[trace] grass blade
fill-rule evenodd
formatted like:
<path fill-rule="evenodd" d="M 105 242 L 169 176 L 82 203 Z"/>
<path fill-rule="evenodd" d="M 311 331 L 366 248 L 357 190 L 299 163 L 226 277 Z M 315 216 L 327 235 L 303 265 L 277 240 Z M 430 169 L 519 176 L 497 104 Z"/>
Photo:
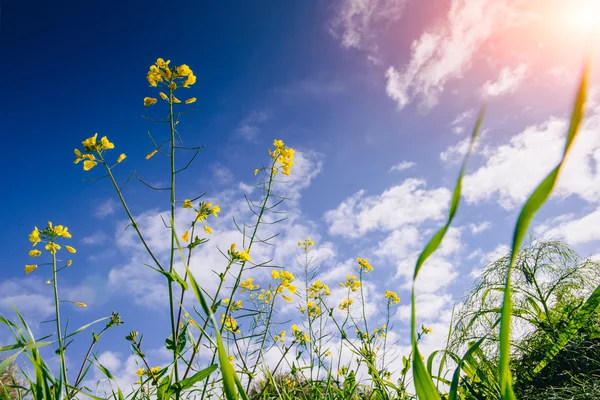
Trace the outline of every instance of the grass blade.
<path fill-rule="evenodd" d="M 523 240 L 534 215 L 549 197 L 556 183 L 560 171 L 583 120 L 584 109 L 587 93 L 587 86 L 589 71 L 589 60 L 584 67 L 571 117 L 570 124 L 563 156 L 559 163 L 538 186 L 527 200 L 521 211 L 517 221 L 514 233 L 510 261 L 508 268 L 501 312 L 500 345 L 499 376 L 500 386 L 503 399 L 515 399 L 512 387 L 512 380 L 510 368 L 510 333 L 512 314 L 512 300 L 511 273 Z"/>
<path fill-rule="evenodd" d="M 422 266 L 427 259 L 440 245 L 456 214 L 461 196 L 462 184 L 462 180 L 466 170 L 467 165 L 473 151 L 474 145 L 480 130 L 485 113 L 485 106 L 479 114 L 472 134 L 469 149 L 464 160 L 453 192 L 448 219 L 445 225 L 434 235 L 420 255 L 416 263 L 413 279 L 413 284 L 411 298 L 411 338 L 413 354 L 413 369 L 414 383 L 417 395 L 421 399 L 431 400 L 436 400 L 440 399 L 438 392 L 425 366 L 418 349 L 416 333 L 415 283 L 419 272 Z"/>

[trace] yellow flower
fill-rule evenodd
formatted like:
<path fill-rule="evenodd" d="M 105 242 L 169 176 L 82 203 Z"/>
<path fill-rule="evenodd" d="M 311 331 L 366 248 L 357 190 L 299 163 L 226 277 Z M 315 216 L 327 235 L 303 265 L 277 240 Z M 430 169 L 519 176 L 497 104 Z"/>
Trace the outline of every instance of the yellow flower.
<path fill-rule="evenodd" d="M 260 173 L 261 169 L 255 169 L 254 171 L 254 175 L 257 175 L 258 173 L 259 171 Z"/>
<path fill-rule="evenodd" d="M 186 231 L 183 235 L 181 239 L 186 242 L 190 241 L 189 240 L 189 231 Z"/>
<path fill-rule="evenodd" d="M 138 370 L 137 368 L 136 374 L 138 377 L 142 377 L 145 371 L 143 368 L 139 368 Z"/>
<path fill-rule="evenodd" d="M 125 158 L 126 160 L 126 154 L 123 153 L 118 157 L 117 162 L 117 163 L 121 163 Z"/>
<path fill-rule="evenodd" d="M 164 93 L 163 92 L 159 92 L 160 97 L 164 100 L 167 100 L 168 96 Z"/>
<path fill-rule="evenodd" d="M 33 257 L 37 257 L 41 255 L 41 251 L 35 249 L 30 251 L 29 252 L 29 256 Z"/>
<path fill-rule="evenodd" d="M 222 211 L 221 210 L 218 204 L 214 206 L 211 211 L 214 216 L 217 217 L 218 217 L 218 212 Z"/>
<path fill-rule="evenodd" d="M 356 259 L 359 265 L 360 270 L 364 270 L 367 272 L 372 271 L 373 269 L 373 268 L 367 260 L 362 258 L 358 258 Z"/>
<path fill-rule="evenodd" d="M 160 366 L 156 366 L 156 367 L 151 368 L 151 372 L 154 373 L 156 373 L 160 371 L 161 369 L 161 367 Z"/>
<path fill-rule="evenodd" d="M 55 254 L 56 252 L 56 251 L 60 250 L 61 246 L 53 242 L 50 242 L 46 244 L 45 249 L 49 251 L 51 254 Z"/>
<path fill-rule="evenodd" d="M 36 265 L 26 265 L 25 268 L 25 273 L 28 274 L 32 272 L 33 271 L 39 267 Z"/>
<path fill-rule="evenodd" d="M 249 249 L 246 250 L 242 252 L 239 252 L 238 254 L 241 259 L 245 261 L 252 261 L 251 257 L 249 255 Z"/>
<path fill-rule="evenodd" d="M 102 148 L 107 149 L 114 149 L 114 144 L 109 141 L 106 136 L 104 136 L 101 138 L 101 142 Z"/>
<path fill-rule="evenodd" d="M 68 260 L 67 264 L 66 262 L 66 267 L 68 267 L 72 265 L 72 260 Z"/>
<path fill-rule="evenodd" d="M 192 74 L 193 73 L 189 66 L 185 64 L 183 64 L 178 67 L 177 68 L 177 73 L 182 76 L 188 76 Z"/>
<path fill-rule="evenodd" d="M 191 104 L 195 102 L 196 102 L 197 99 L 194 97 L 190 98 L 185 101 L 185 104 Z"/>
<path fill-rule="evenodd" d="M 50 285 L 51 283 L 51 281 L 49 280 L 45 282 L 46 285 Z"/>
<path fill-rule="evenodd" d="M 209 226 L 205 225 L 204 224 L 204 229 L 207 234 L 212 234 L 213 232 L 213 231 Z"/>
<path fill-rule="evenodd" d="M 146 158 L 147 160 L 154 156 L 157 152 L 156 148 L 155 150 L 154 150 L 150 153 L 146 155 Z"/>
<path fill-rule="evenodd" d="M 280 278 L 280 274 L 279 271 L 275 270 L 274 269 L 271 273 L 273 279 L 278 279 Z"/>
<path fill-rule="evenodd" d="M 171 82 L 168 86 L 170 90 L 171 89 L 173 90 L 177 88 L 177 84 L 175 82 Z"/>
<path fill-rule="evenodd" d="M 40 241 L 39 231 L 37 227 L 36 226 L 30 235 L 29 234 L 29 239 L 33 244 L 33 246 L 36 246 L 41 240 Z"/>
<path fill-rule="evenodd" d="M 183 87 L 187 87 L 186 88 L 196 83 L 196 76 L 192 74 L 191 74 L 186 78 L 188 79 L 184 82 Z"/>
<path fill-rule="evenodd" d="M 96 139 L 98 134 L 96 133 L 95 135 L 89 138 L 82 142 L 82 144 L 84 147 L 86 151 L 91 151 L 95 149 L 96 143 Z"/>
<path fill-rule="evenodd" d="M 87 308 L 87 304 L 80 302 L 71 302 L 75 305 L 79 307 L 85 308 L 86 306 Z"/>
<path fill-rule="evenodd" d="M 146 97 L 144 99 L 144 106 L 150 106 L 156 104 L 157 100 L 156 98 Z"/>
<path fill-rule="evenodd" d="M 73 247 L 66 245 L 65 248 L 68 252 L 72 253 L 76 253 L 76 251 Z"/>
<path fill-rule="evenodd" d="M 84 167 L 84 171 L 88 171 L 97 165 L 97 162 L 88 160 L 85 160 L 83 165 Z"/>
<path fill-rule="evenodd" d="M 169 60 L 165 62 L 163 58 L 158 58 L 155 64 L 159 67 L 165 69 L 163 68 L 167 68 L 169 63 L 170 63 L 170 60 Z"/>
<path fill-rule="evenodd" d="M 424 326 L 423 324 L 422 326 L 422 332 L 425 334 L 430 334 L 432 331 L 432 329 Z"/>
<path fill-rule="evenodd" d="M 398 304 L 400 301 L 400 299 L 396 293 L 392 291 L 386 290 L 384 297 L 386 299 L 388 299 L 388 303 L 389 305 L 394 304 Z"/>
<path fill-rule="evenodd" d="M 67 238 L 71 238 L 72 237 L 70 233 L 68 231 L 68 227 L 63 227 L 62 225 L 58 225 L 53 229 L 55 234 L 58 236 Z"/>
<path fill-rule="evenodd" d="M 187 199 L 185 199 L 183 204 L 182 207 L 183 208 L 193 208 L 193 204 L 192 204 L 191 200 Z"/>
<path fill-rule="evenodd" d="M 173 102 L 177 104 L 181 103 L 181 101 L 175 97 L 173 97 Z"/>
<path fill-rule="evenodd" d="M 297 332 L 301 330 L 296 326 L 298 325 L 294 324 L 293 324 L 291 328 L 293 332 Z"/>

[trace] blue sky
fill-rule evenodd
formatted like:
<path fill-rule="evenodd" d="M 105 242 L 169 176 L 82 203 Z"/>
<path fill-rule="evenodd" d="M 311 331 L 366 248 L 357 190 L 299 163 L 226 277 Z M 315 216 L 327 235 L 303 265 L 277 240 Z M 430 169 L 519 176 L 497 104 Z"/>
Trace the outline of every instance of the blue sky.
<path fill-rule="evenodd" d="M 592 6 L 592 1 L 576 0 L 568 10 L 562 1 L 453 0 L 442 6 L 431 0 L 339 0 L 332 2 L 246 2 L 204 5 L 185 1 L 175 9 L 153 1 L 115 5 L 86 2 L 3 2 L 0 21 L 0 48 L 4 95 L 0 99 L 0 129 L 6 151 L 0 160 L 3 182 L 3 256 L 0 262 L 0 312 L 9 313 L 12 302 L 33 320 L 50 317 L 51 293 L 45 282 L 50 272 L 41 268 L 26 277 L 23 270 L 30 244 L 26 234 L 49 220 L 68 226 L 73 235 L 74 264 L 62 278 L 67 299 L 89 303 L 85 310 L 63 307 L 75 326 L 119 310 L 127 324 L 113 331 L 101 351 L 105 361 L 126 378 L 132 363 L 123 337 L 131 330 L 144 332 L 157 364 L 165 361 L 159 348 L 168 332 L 168 310 L 161 300 L 163 282 L 142 266 L 145 261 L 130 231 L 123 232 L 126 218 L 108 181 L 84 182 L 99 171 L 84 172 L 73 163 L 73 149 L 96 132 L 109 138 L 128 158 L 115 171 L 121 182 L 132 172 L 157 185 L 165 182 L 166 158 L 143 158 L 153 149 L 146 132 L 160 139 L 168 133 L 140 116 L 162 117 L 165 108 L 143 108 L 142 98 L 157 95 L 145 80 L 146 69 L 159 57 L 190 65 L 199 80 L 189 91 L 199 112 L 185 117 L 180 130 L 186 144 L 207 146 L 178 183 L 180 201 L 206 191 L 208 198 L 220 204 L 223 212 L 213 224 L 215 235 L 198 256 L 194 269 L 211 285 L 211 270 L 225 266 L 215 247 L 225 248 L 236 239 L 231 217 L 252 221 L 243 201 L 245 186 L 257 182 L 252 171 L 266 161 L 266 150 L 276 137 L 297 150 L 299 155 L 290 183 L 279 188 L 292 199 L 285 206 L 291 219 L 281 228 L 280 251 L 258 251 L 258 255 L 294 270 L 295 243 L 309 235 L 317 241 L 321 277 L 333 286 L 347 273 L 354 257 L 367 257 L 375 268 L 370 303 L 376 320 L 376 295 L 383 286 L 398 291 L 402 300 L 396 323 L 400 353 L 406 346 L 408 287 L 417 252 L 445 217 L 454 180 L 479 106 L 489 104 L 483 134 L 465 180 L 464 201 L 446 246 L 424 269 L 419 301 L 423 322 L 436 328 L 425 344 L 430 351 L 443 345 L 448 311 L 469 287 L 478 269 L 507 246 L 519 206 L 545 173 L 557 162 L 566 128 L 563 121 L 569 111 L 583 58 L 587 32 L 570 12 Z M 564 239 L 584 255 L 598 255 L 600 139 L 599 72 L 597 62 L 592 73 L 590 106 L 583 133 L 554 196 L 535 219 L 533 234 Z M 161 228 L 160 215 L 167 210 L 166 198 L 133 181 L 124 194 L 156 244 L 169 232 Z M 0 331 L 0 344 L 10 342 L 8 332 Z M 36 332 L 47 332 L 47 327 L 36 325 Z M 75 346 L 73 358 L 84 348 Z"/>

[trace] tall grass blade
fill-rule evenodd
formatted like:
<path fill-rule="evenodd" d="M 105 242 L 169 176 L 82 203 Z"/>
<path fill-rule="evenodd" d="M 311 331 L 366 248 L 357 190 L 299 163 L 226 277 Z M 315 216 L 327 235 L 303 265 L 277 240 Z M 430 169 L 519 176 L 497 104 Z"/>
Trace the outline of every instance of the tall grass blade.
<path fill-rule="evenodd" d="M 499 377 L 502 399 L 515 399 L 512 387 L 512 380 L 510 368 L 510 333 L 512 313 L 512 300 L 511 273 L 523 240 L 534 215 L 549 197 L 556 183 L 560 171 L 583 120 L 585 100 L 586 101 L 589 70 L 589 60 L 584 67 L 572 113 L 564 152 L 560 162 L 537 187 L 526 202 L 521 211 L 517 221 L 514 233 L 510 261 L 508 268 L 501 312 L 500 343 Z"/>
<path fill-rule="evenodd" d="M 193 275 L 188 266 L 183 253 L 177 234 L 174 233 L 181 260 L 186 270 L 193 291 L 196 297 L 207 316 L 210 319 L 215 331 L 218 357 L 221 370 L 223 384 L 223 388 L 225 395 L 228 400 L 238 400 L 238 390 L 244 399 L 248 399 L 239 379 L 232 366 L 223 343 L 219 328 L 212 311 Z M 171 221 L 172 230 L 175 231 L 174 225 L 174 221 Z"/>
<path fill-rule="evenodd" d="M 417 395 L 421 399 L 430 400 L 428 399 L 436 400 L 440 399 L 438 392 L 425 366 L 418 349 L 416 333 L 415 283 L 419 272 L 422 266 L 427 259 L 440 245 L 454 218 L 457 211 L 461 195 L 462 185 L 462 180 L 465 173 L 468 162 L 472 154 L 475 142 L 478 136 L 485 113 L 485 106 L 479 113 L 471 138 L 469 148 L 462 165 L 453 193 L 447 222 L 432 238 L 426 246 L 418 258 L 415 268 L 411 298 L 411 338 L 413 354 L 413 360 L 412 364 L 413 368 L 414 383 Z"/>

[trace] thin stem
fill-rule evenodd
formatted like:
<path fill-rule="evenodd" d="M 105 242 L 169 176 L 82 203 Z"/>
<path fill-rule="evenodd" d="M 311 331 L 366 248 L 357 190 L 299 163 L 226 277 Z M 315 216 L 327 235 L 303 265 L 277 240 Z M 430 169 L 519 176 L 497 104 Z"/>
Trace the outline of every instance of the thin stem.
<path fill-rule="evenodd" d="M 129 219 L 131 223 L 147 252 L 160 270 L 164 270 L 157 258 L 154 255 L 152 251 L 149 247 L 132 215 L 131 211 L 130 211 L 119 187 L 115 179 L 111 169 L 104 160 L 102 153 L 98 152 L 99 157 L 102 162 L 105 166 L 109 177 L 117 193 L 123 207 L 126 212 Z"/>
<path fill-rule="evenodd" d="M 82 376 L 86 362 L 89 361 L 89 357 L 95 345 L 98 341 L 99 337 L 109 328 L 107 327 L 106 327 L 101 330 L 97 336 L 93 338 L 92 342 L 89 347 L 85 357 L 84 358 L 73 387 L 70 397 L 72 397 L 75 395 L 75 391 L 77 391 L 77 387 L 83 377 Z"/>
<path fill-rule="evenodd" d="M 175 224 L 175 129 L 173 115 L 173 89 L 170 88 L 169 97 L 169 118 L 171 143 L 170 150 L 170 159 L 171 163 L 170 167 L 171 177 L 170 193 L 171 213 L 171 223 Z M 169 306 L 171 325 L 174 347 L 173 353 L 175 382 L 178 382 L 178 342 L 177 331 L 175 321 L 173 298 L 173 292 L 172 281 L 168 281 Z M 169 266 L 169 272 L 172 273 L 174 268 L 175 246 L 175 229 L 171 229 L 171 244 Z M 177 397 L 179 397 L 179 392 L 177 392 Z"/>
<path fill-rule="evenodd" d="M 63 340 L 62 336 L 61 327 L 59 299 L 58 288 L 57 275 L 56 254 L 52 252 L 53 268 L 53 284 L 54 294 L 56 322 L 57 336 L 59 347 L 59 351 L 61 367 L 61 380 L 64 384 L 66 389 L 68 386 L 68 382 L 66 364 L 64 353 Z"/>

